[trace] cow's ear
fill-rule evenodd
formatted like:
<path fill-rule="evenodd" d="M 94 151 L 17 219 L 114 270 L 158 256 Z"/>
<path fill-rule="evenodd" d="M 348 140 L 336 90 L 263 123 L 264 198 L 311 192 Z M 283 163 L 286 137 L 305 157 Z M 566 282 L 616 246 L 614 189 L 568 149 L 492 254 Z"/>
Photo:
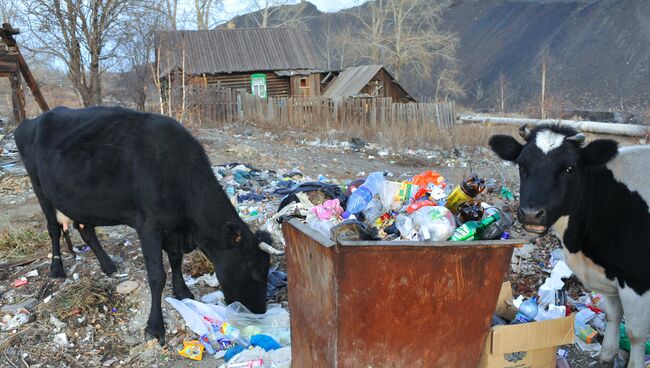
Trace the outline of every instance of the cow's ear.
<path fill-rule="evenodd" d="M 605 164 L 615 157 L 618 152 L 618 143 L 615 141 L 607 139 L 598 139 L 590 143 L 582 149 L 581 156 L 583 164 L 588 167 L 600 166 Z"/>
<path fill-rule="evenodd" d="M 224 225 L 224 227 L 226 242 L 228 246 L 239 246 L 242 242 L 242 230 L 240 226 L 233 223 L 229 222 Z"/>
<path fill-rule="evenodd" d="M 489 144 L 492 150 L 502 159 L 508 161 L 515 161 L 519 156 L 524 146 L 512 137 L 507 135 L 493 135 L 489 140 Z"/>

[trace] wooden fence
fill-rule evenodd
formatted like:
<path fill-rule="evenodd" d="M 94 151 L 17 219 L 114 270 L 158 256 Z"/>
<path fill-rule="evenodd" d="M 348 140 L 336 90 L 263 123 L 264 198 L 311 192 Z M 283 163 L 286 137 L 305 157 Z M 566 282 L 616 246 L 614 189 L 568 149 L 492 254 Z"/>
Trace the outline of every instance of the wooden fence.
<path fill-rule="evenodd" d="M 315 127 L 331 129 L 343 129 L 354 126 L 380 130 L 384 128 L 414 126 L 436 128 L 440 130 L 452 129 L 456 123 L 454 102 L 432 103 L 394 103 L 391 98 L 361 98 L 331 99 L 320 97 L 272 97 L 264 99 L 245 93 L 238 93 L 232 90 L 215 86 L 191 86 L 186 89 L 185 120 L 200 126 L 213 126 L 245 120 L 276 125 L 276 126 Z"/>

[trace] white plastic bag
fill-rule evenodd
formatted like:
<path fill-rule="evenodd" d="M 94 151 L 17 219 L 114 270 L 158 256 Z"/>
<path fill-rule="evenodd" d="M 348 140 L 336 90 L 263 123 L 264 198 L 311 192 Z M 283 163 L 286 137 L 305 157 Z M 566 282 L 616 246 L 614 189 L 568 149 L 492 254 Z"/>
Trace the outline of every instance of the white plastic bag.
<path fill-rule="evenodd" d="M 290 345 L 290 321 L 288 311 L 278 304 L 270 304 L 265 314 L 253 314 L 244 306 L 238 302 L 234 302 L 225 308 L 225 316 L 227 321 L 240 329 L 243 337 L 247 339 L 256 334 L 265 334 L 271 336 L 283 346 Z"/>

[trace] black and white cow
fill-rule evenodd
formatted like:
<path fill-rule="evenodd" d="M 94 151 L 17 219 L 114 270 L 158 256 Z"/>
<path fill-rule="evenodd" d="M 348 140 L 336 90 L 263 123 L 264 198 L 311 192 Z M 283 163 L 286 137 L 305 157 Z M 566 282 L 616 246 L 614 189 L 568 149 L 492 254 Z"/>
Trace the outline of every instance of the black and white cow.
<path fill-rule="evenodd" d="M 173 292 L 177 298 L 193 297 L 183 280 L 181 268 L 183 254 L 198 246 L 213 263 L 227 302 L 239 301 L 257 314 L 266 310 L 267 275 L 270 261 L 270 234 L 263 232 L 253 233 L 240 218 L 213 174 L 209 161 L 201 145 L 176 121 L 168 117 L 116 107 L 94 107 L 78 110 L 58 107 L 33 119 L 22 122 L 15 132 L 16 143 L 35 192 L 45 216 L 52 243 L 51 277 L 65 277 L 60 251 L 61 224 L 74 223 L 84 239 L 97 255 L 104 271 L 109 274 L 115 271 L 114 266 L 100 245 L 94 231 L 95 226 L 129 225 L 137 231 L 143 253 L 152 299 L 150 314 L 145 331 L 163 342 L 165 333 L 161 308 L 161 296 L 167 280 L 163 266 L 162 251 L 166 250 L 171 267 Z"/>
<path fill-rule="evenodd" d="M 583 145 L 584 136 L 569 128 L 554 126 L 541 126 L 531 131 L 524 127 L 519 131 L 526 142 L 522 145 L 511 136 L 497 135 L 490 138 L 490 147 L 502 159 L 514 162 L 518 165 L 521 179 L 518 219 L 527 231 L 542 234 L 552 227 L 561 239 L 567 264 L 587 288 L 605 295 L 605 310 L 607 314 L 607 327 L 600 357 L 601 361 L 611 361 L 618 350 L 619 324 L 624 313 L 627 332 L 632 343 L 629 367 L 642 367 L 644 362 L 645 341 L 650 331 L 650 198 L 650 146 L 634 146 L 619 148 L 615 141 L 602 139 Z"/>

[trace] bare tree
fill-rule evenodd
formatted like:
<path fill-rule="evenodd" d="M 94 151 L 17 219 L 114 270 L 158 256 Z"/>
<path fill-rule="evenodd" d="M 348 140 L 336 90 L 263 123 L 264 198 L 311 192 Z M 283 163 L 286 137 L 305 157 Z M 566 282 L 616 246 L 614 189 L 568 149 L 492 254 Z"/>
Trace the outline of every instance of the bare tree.
<path fill-rule="evenodd" d="M 16 17 L 17 19 L 17 14 L 18 10 L 16 2 L 13 0 L 0 0 L 0 20 L 4 23 L 15 23 Z"/>
<path fill-rule="evenodd" d="M 400 80 L 405 73 L 413 79 L 421 81 L 436 77 L 436 96 L 462 93 L 462 87 L 455 81 L 457 64 L 455 54 L 458 42 L 456 35 L 439 29 L 442 15 L 453 3 L 449 0 L 373 0 L 359 6 L 354 14 L 358 21 L 357 42 L 353 49 L 361 53 L 361 58 L 373 63 L 386 65 L 393 73 L 396 79 Z"/>
<path fill-rule="evenodd" d="M 161 18 L 158 14 L 166 12 L 165 8 L 166 4 L 151 2 L 145 6 L 135 7 L 129 12 L 130 21 L 124 31 L 125 35 L 118 49 L 120 63 L 119 67 L 122 73 L 119 83 L 119 94 L 118 99 L 126 103 L 132 103 L 134 107 L 142 111 L 146 108 L 147 86 L 153 82 L 150 65 L 154 59 L 156 36 L 157 32 L 173 25 L 166 22 L 167 18 Z"/>
<path fill-rule="evenodd" d="M 508 85 L 508 82 L 506 76 L 501 72 L 497 80 L 499 96 L 498 98 L 499 106 L 499 113 L 501 114 L 505 114 L 506 110 L 505 111 L 506 102 L 505 104 L 506 97 L 506 93 Z"/>
<path fill-rule="evenodd" d="M 196 15 L 197 21 L 197 30 L 208 30 L 210 21 L 210 11 L 213 5 L 213 0 L 194 0 L 194 10 Z"/>
<path fill-rule="evenodd" d="M 68 76 L 79 95 L 84 106 L 101 104 L 102 100 L 101 76 L 116 55 L 116 49 L 121 42 L 122 28 L 121 20 L 123 15 L 132 4 L 132 0 L 23 0 L 24 18 L 30 32 L 31 48 L 57 58 L 66 65 Z"/>
<path fill-rule="evenodd" d="M 304 18 L 303 12 L 307 2 L 301 0 L 298 5 L 296 0 L 249 0 L 249 6 L 245 8 L 251 17 L 252 17 L 259 28 L 286 27 L 302 27 Z"/>
<path fill-rule="evenodd" d="M 159 8 L 161 12 L 165 17 L 167 23 L 171 31 L 177 31 L 178 7 L 178 0 L 161 0 Z"/>

